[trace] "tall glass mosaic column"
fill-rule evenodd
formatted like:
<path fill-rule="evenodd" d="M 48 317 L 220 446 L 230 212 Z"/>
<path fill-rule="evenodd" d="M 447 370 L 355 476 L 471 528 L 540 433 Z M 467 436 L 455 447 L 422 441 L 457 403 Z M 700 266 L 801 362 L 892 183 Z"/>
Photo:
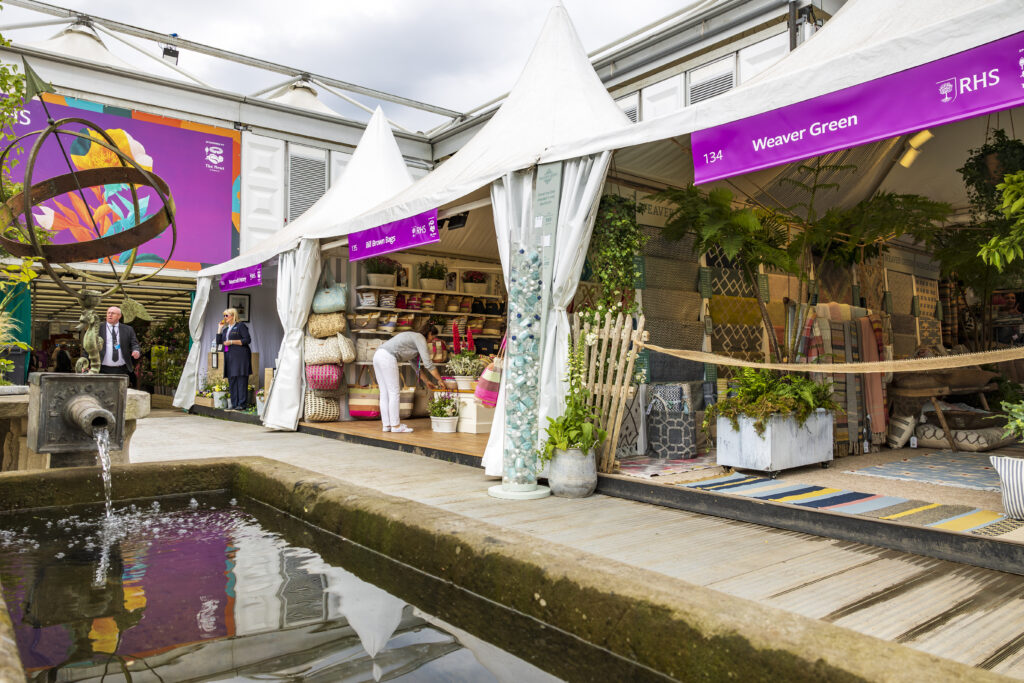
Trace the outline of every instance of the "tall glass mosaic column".
<path fill-rule="evenodd" d="M 550 489 L 537 484 L 539 446 L 543 430 L 539 422 L 539 404 L 542 344 L 547 309 L 549 305 L 553 239 L 561 187 L 561 164 L 550 164 L 537 167 L 535 179 L 536 187 L 533 196 L 533 221 L 511 236 L 509 255 L 508 318 L 506 349 L 505 425 L 502 484 L 489 488 L 489 494 L 500 498 L 523 499 L 541 498 L 550 495 Z"/>

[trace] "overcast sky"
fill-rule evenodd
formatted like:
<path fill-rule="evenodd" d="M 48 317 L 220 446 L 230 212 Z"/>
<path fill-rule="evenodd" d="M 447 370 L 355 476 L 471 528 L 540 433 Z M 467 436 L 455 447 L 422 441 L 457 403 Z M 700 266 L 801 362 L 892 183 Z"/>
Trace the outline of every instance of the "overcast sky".
<path fill-rule="evenodd" d="M 58 0 L 52 4 L 163 33 L 177 32 L 180 37 L 461 111 L 470 109 L 510 89 L 527 57 L 554 0 L 289 0 L 248 0 L 244 3 L 213 0 L 176 0 L 169 2 L 129 0 Z M 563 0 L 588 53 L 644 25 L 693 3 L 686 0 Z M 184 52 L 179 63 L 217 87 L 246 94 L 284 79 L 279 75 L 255 73 Z M 5 5 L 0 18 L 0 26 L 46 18 L 35 12 Z M 59 30 L 60 26 L 6 32 L 5 37 L 21 43 L 45 39 Z M 387 106 L 388 114 L 400 122 L 422 128 L 435 122 Z M 136 64 L 141 58 L 131 50 L 104 36 L 109 49 Z M 344 106 L 328 94 L 320 98 L 340 112 Z"/>

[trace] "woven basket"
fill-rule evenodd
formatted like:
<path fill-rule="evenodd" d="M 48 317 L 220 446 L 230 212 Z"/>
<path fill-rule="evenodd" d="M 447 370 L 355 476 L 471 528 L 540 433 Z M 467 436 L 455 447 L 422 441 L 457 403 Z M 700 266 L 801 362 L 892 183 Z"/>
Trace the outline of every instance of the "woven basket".
<path fill-rule="evenodd" d="M 379 388 L 373 381 L 371 376 L 370 383 L 364 386 L 361 382 L 368 368 L 364 367 L 360 373 L 356 383 L 348 386 L 348 406 L 350 415 L 353 419 L 368 420 L 380 418 L 379 397 Z"/>
<path fill-rule="evenodd" d="M 312 392 L 307 391 L 305 395 L 304 406 L 304 419 L 308 422 L 333 422 L 340 420 L 340 404 L 337 398 L 330 398 L 318 395 Z"/>
<path fill-rule="evenodd" d="M 372 330 L 377 328 L 380 318 L 380 312 L 372 312 L 374 313 L 360 314 L 351 317 L 351 325 L 354 330 Z"/>
<path fill-rule="evenodd" d="M 365 307 L 377 307 L 379 300 L 379 293 L 375 290 L 360 290 L 357 294 L 358 305 Z"/>
<path fill-rule="evenodd" d="M 306 364 L 305 371 L 307 385 L 312 389 L 324 391 L 334 391 L 338 389 L 341 383 L 342 374 L 342 370 L 341 366 L 333 364 L 317 365 L 312 365 Z"/>
<path fill-rule="evenodd" d="M 337 336 L 333 336 L 322 339 L 315 338 L 307 334 L 304 338 L 304 349 L 303 360 L 306 365 L 323 365 L 334 364 L 336 365 L 341 363 L 341 352 Z"/>
<path fill-rule="evenodd" d="M 339 312 L 320 314 L 314 313 L 310 314 L 307 325 L 307 330 L 310 335 L 317 338 L 326 338 L 340 333 L 345 332 L 347 325 L 344 313 Z"/>
<path fill-rule="evenodd" d="M 383 344 L 385 340 L 377 338 L 365 339 L 360 338 L 356 340 L 356 361 L 361 362 L 372 362 L 374 353 Z"/>

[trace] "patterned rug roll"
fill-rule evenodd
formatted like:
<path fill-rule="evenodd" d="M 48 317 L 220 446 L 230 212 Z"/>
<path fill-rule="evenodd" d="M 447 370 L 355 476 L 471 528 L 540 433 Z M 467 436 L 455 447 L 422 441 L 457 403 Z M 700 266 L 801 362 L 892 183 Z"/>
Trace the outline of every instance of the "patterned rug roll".
<path fill-rule="evenodd" d="M 922 317 L 918 320 L 920 328 L 921 345 L 936 347 L 942 345 L 941 327 L 939 321 L 930 317 Z"/>
<path fill-rule="evenodd" d="M 913 287 L 912 276 L 908 274 L 890 271 L 888 274 L 889 290 L 892 295 L 894 314 L 910 314 L 913 295 Z"/>
<path fill-rule="evenodd" d="M 917 331 L 917 317 L 907 314 L 892 314 L 891 319 L 892 329 L 895 334 L 912 335 L 916 335 Z"/>
<path fill-rule="evenodd" d="M 713 296 L 709 302 L 709 309 L 712 320 L 716 326 L 720 324 L 729 325 L 762 325 L 762 319 L 759 306 L 756 299 L 748 297 L 726 296 Z"/>
<path fill-rule="evenodd" d="M 939 294 L 938 281 L 929 279 L 920 278 L 916 278 L 917 295 L 919 302 L 919 315 L 923 317 L 934 318 L 935 314 L 936 306 L 939 300 Z"/>

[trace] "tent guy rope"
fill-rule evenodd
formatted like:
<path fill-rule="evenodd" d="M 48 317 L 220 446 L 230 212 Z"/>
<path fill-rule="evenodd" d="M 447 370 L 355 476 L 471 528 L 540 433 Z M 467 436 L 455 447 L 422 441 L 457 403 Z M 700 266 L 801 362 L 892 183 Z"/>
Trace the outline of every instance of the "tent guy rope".
<path fill-rule="evenodd" d="M 1024 347 L 1014 347 L 1000 350 L 901 360 L 855 363 L 761 363 L 734 358 L 717 354 L 691 350 L 671 349 L 651 344 L 643 344 L 644 348 L 687 360 L 724 366 L 745 367 L 793 372 L 827 373 L 834 374 L 856 374 L 942 370 L 1024 359 Z"/>

